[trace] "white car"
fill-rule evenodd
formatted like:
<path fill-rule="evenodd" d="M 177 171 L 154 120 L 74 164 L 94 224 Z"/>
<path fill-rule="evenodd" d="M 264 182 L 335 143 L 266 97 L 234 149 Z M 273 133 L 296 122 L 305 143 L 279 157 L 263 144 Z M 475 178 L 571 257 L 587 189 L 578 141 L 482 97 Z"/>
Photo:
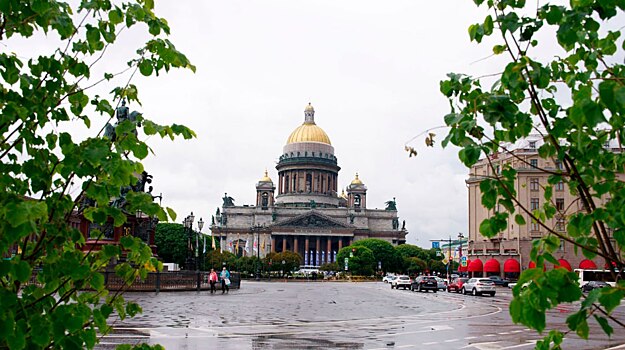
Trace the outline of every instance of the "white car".
<path fill-rule="evenodd" d="M 487 278 L 472 278 L 465 282 L 461 290 L 463 294 L 469 293 L 475 296 L 477 295 L 488 294 L 491 296 L 495 296 L 496 291 L 495 290 L 495 284 L 491 279 Z"/>
<path fill-rule="evenodd" d="M 389 283 L 397 276 L 393 275 L 387 275 L 383 277 L 382 281 L 385 283 Z"/>
<path fill-rule="evenodd" d="M 403 288 L 404 290 L 409 289 L 410 289 L 412 281 L 409 276 L 403 275 L 399 275 L 401 276 L 398 276 L 390 282 L 391 284 L 391 289 L 395 288 L 396 289 Z"/>

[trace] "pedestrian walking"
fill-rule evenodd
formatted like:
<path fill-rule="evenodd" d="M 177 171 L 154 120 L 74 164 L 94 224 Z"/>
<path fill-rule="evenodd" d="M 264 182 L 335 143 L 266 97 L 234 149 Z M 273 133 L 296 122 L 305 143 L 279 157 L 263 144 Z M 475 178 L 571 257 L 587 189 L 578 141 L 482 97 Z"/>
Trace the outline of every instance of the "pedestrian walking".
<path fill-rule="evenodd" d="M 215 291 L 216 293 L 216 284 L 218 280 L 218 276 L 214 269 L 211 269 L 209 276 L 210 290 L 210 291 L 212 295 Z"/>
<path fill-rule="evenodd" d="M 230 273 L 224 266 L 220 274 L 220 277 L 222 285 L 222 294 L 226 293 L 224 292 L 229 292 L 230 278 Z"/>

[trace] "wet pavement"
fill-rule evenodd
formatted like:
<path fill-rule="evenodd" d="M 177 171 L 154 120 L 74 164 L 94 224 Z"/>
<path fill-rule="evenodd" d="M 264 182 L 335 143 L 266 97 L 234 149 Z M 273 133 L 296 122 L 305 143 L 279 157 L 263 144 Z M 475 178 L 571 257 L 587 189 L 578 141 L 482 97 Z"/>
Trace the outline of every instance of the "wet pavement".
<path fill-rule="evenodd" d="M 510 289 L 499 288 L 495 297 L 477 297 L 443 292 L 421 293 L 392 289 L 385 283 L 311 282 L 252 282 L 244 281 L 240 290 L 233 290 L 229 293 L 212 295 L 208 292 L 128 293 L 125 298 L 136 301 L 143 307 L 144 313 L 132 319 L 114 323 L 115 331 L 102 339 L 98 349 L 108 349 L 122 343 L 158 343 L 169 349 L 429 349 L 475 349 L 479 350 L 512 349 L 531 349 L 540 336 L 522 326 L 512 324 L 507 310 L 511 295 Z M 591 321 L 591 340 L 580 340 L 575 334 L 567 334 L 564 344 L 564 349 L 625 349 L 625 333 L 615 327 L 616 331 L 611 340 L 604 336 L 598 325 Z M 576 309 L 574 305 L 565 305 L 548 313 L 548 323 L 566 331 L 565 318 Z M 621 307 L 615 312 L 625 319 L 625 308 Z"/>

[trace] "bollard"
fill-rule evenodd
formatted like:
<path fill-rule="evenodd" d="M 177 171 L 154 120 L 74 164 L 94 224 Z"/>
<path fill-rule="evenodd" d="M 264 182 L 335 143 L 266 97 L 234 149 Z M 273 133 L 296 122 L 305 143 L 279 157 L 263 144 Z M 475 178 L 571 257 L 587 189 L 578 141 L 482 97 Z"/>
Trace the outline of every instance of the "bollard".
<path fill-rule="evenodd" d="M 160 277 L 160 271 L 157 270 L 156 275 L 156 285 L 155 290 L 156 288 L 156 293 L 159 293 L 160 291 L 160 282 L 161 284 Z"/>

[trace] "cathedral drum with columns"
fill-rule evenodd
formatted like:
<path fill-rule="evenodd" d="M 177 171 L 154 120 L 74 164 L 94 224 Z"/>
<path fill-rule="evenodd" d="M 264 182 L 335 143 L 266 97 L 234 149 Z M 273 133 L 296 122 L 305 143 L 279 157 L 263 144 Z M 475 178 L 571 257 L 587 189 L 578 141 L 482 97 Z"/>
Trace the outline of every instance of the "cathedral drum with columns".
<path fill-rule="evenodd" d="M 405 224 L 400 225 L 394 198 L 386 203 L 386 209 L 367 209 L 367 188 L 357 174 L 348 186 L 338 194 L 338 175 L 340 168 L 328 135 L 315 123 L 313 106 L 306 106 L 304 123 L 293 131 L 289 137 L 277 164 L 278 178 L 276 185 L 266 172 L 256 185 L 256 206 L 235 206 L 232 198 L 225 194 L 222 208 L 218 210 L 211 226 L 212 235 L 219 240 L 221 249 L 242 256 L 264 256 L 271 252 L 293 251 L 299 253 L 305 266 L 318 266 L 335 261 L 339 250 L 359 239 L 374 238 L 385 240 L 395 245 L 404 244 L 406 235 Z"/>

